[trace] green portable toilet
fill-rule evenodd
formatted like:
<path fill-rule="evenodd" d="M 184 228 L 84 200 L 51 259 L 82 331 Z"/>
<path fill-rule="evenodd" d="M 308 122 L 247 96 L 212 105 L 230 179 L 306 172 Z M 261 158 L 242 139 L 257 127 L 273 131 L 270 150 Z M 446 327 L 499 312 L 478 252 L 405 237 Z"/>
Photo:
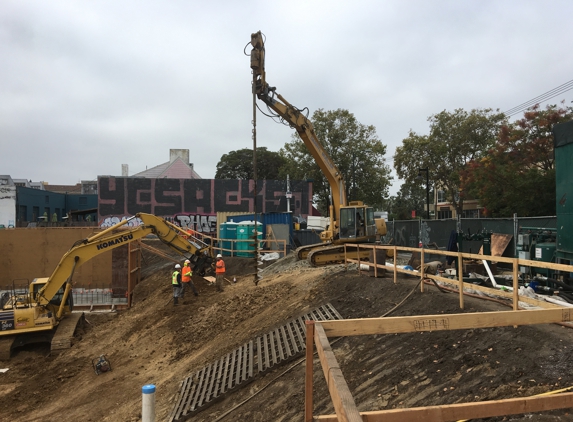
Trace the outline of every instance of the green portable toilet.
<path fill-rule="evenodd" d="M 244 221 L 237 224 L 236 236 L 237 240 L 248 240 L 250 236 L 250 221 Z M 248 248 L 248 242 L 244 241 L 236 242 L 237 256 L 242 257 L 249 257 Z"/>
<path fill-rule="evenodd" d="M 255 226 L 255 221 L 249 221 L 248 228 L 249 238 L 252 241 L 247 243 L 247 257 L 254 257 L 255 253 L 255 244 L 253 241 L 255 237 L 255 230 L 257 233 L 257 245 L 262 246 L 261 241 L 262 243 L 262 226 L 263 226 L 261 222 L 257 222 Z"/>
<path fill-rule="evenodd" d="M 222 248 L 225 249 L 222 253 L 223 256 L 228 256 L 235 255 L 236 248 L 234 240 L 237 238 L 237 223 L 231 221 L 226 223 L 221 224 L 221 230 Z"/>

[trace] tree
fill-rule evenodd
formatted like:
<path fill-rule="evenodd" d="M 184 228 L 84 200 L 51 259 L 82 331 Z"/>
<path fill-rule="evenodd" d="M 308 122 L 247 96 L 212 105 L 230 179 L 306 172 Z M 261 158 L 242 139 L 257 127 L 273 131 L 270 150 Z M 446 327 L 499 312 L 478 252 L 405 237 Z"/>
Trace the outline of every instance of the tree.
<path fill-rule="evenodd" d="M 460 194 L 462 186 L 461 181 L 461 173 L 466 167 L 468 162 L 481 158 L 495 142 L 498 131 L 505 118 L 503 113 L 495 112 L 490 109 L 475 109 L 470 112 L 458 108 L 452 113 L 445 110 L 429 118 L 430 126 L 430 135 L 419 135 L 410 130 L 409 136 L 402 141 L 402 146 L 397 148 L 394 158 L 394 167 L 399 178 L 403 179 L 408 183 L 412 183 L 417 176 L 420 168 L 428 168 L 430 180 L 434 182 L 434 189 L 443 189 L 456 209 L 459 216 L 462 212 L 464 194 Z"/>
<path fill-rule="evenodd" d="M 372 207 L 381 209 L 384 197 L 388 195 L 391 178 L 389 166 L 385 162 L 386 146 L 379 140 L 374 126 L 361 124 L 352 113 L 343 109 L 332 111 L 316 110 L 311 119 L 316 135 L 328 154 L 339 170 L 345 182 L 347 200 L 361 200 Z M 291 142 L 287 143 L 280 152 L 286 158 L 287 163 L 281 170 L 284 179 L 288 173 L 293 179 L 313 179 L 313 188 L 319 209 L 323 214 L 327 214 L 330 191 L 330 186 L 308 149 L 297 134 L 293 134 Z"/>
<path fill-rule="evenodd" d="M 254 175 L 253 166 L 253 149 L 244 148 L 244 149 L 233 151 L 223 155 L 217 165 L 217 169 L 215 179 L 235 179 L 248 180 L 253 179 Z M 285 164 L 286 160 L 277 152 L 268 151 L 266 147 L 257 147 L 257 178 L 260 180 L 280 180 L 279 173 L 280 168 Z"/>
<path fill-rule="evenodd" d="M 418 183 L 403 183 L 397 195 L 389 198 L 386 207 L 388 211 L 390 220 L 394 219 L 399 220 L 407 220 L 412 219 L 412 211 L 415 211 L 415 216 L 423 216 L 426 202 L 426 191 L 425 186 Z"/>
<path fill-rule="evenodd" d="M 554 153 L 552 129 L 554 124 L 571 120 L 573 116 L 573 108 L 548 105 L 545 110 L 540 109 L 539 104 L 526 111 L 522 118 L 510 124 L 504 124 L 498 134 L 498 141 L 488 152 L 487 156 L 472 161 L 462 176 L 464 180 L 464 190 L 478 198 L 489 216 L 510 217 L 515 213 L 521 216 L 531 216 L 554 215 L 556 211 Z"/>

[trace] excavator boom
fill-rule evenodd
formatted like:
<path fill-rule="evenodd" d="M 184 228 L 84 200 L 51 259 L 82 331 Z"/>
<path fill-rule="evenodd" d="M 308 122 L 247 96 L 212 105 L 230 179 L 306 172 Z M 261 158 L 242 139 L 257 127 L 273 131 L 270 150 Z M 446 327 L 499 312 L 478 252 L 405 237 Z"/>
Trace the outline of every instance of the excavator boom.
<path fill-rule="evenodd" d="M 341 173 L 328 154 L 316 135 L 312 122 L 307 117 L 302 110 L 289 103 L 286 99 L 276 92 L 276 88 L 269 86 L 266 80 L 265 65 L 265 49 L 263 36 L 260 31 L 251 35 L 251 67 L 253 75 L 253 93 L 273 111 L 296 130 L 302 140 L 329 183 L 331 189 L 332 201 L 330 212 L 330 224 L 328 229 L 321 233 L 321 240 L 327 244 L 357 243 L 374 241 L 376 237 L 376 228 L 373 209 L 358 201 L 347 202 L 345 184 Z M 312 263 L 320 265 L 339 261 L 340 251 L 331 248 L 327 251 L 323 248 L 321 254 L 314 254 L 315 257 L 322 256 L 320 264 L 316 257 Z M 307 258 L 311 249 L 326 245 L 308 245 L 297 251 L 299 259 Z"/>

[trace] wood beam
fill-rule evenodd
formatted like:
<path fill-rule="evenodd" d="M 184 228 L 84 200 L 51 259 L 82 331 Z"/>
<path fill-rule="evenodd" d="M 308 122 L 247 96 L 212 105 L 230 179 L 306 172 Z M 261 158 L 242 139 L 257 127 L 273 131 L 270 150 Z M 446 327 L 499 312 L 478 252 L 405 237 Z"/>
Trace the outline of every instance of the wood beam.
<path fill-rule="evenodd" d="M 565 393 L 548 396 L 537 396 L 490 401 L 471 403 L 463 403 L 448 405 L 432 406 L 415 408 L 362 412 L 360 414 L 362 422 L 436 422 L 457 421 L 467 419 L 475 419 L 538 412 L 573 407 L 573 393 Z M 339 420 L 336 415 L 322 415 L 314 419 L 322 422 L 335 422 Z"/>
<path fill-rule="evenodd" d="M 415 316 L 353 319 L 320 322 L 327 337 L 402 333 L 453 330 L 528 325 L 563 322 L 570 322 L 573 317 L 573 308 L 552 309 L 487 312 L 458 314 L 420 315 Z"/>
<path fill-rule="evenodd" d="M 353 398 L 335 357 L 321 323 L 315 322 L 315 339 L 316 347 L 326 381 L 331 397 L 336 414 L 337 422 L 361 422 L 362 419 L 357 409 Z"/>

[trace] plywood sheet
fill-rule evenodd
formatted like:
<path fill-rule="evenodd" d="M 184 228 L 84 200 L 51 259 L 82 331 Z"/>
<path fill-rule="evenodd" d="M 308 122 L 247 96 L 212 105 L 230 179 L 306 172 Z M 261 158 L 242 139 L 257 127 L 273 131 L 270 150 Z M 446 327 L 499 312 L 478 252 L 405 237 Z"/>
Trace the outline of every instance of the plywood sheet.
<path fill-rule="evenodd" d="M 503 254 L 513 237 L 511 234 L 507 234 L 493 233 L 491 237 L 491 256 L 503 256 Z M 483 245 L 480 249 L 479 254 L 483 254 Z"/>

